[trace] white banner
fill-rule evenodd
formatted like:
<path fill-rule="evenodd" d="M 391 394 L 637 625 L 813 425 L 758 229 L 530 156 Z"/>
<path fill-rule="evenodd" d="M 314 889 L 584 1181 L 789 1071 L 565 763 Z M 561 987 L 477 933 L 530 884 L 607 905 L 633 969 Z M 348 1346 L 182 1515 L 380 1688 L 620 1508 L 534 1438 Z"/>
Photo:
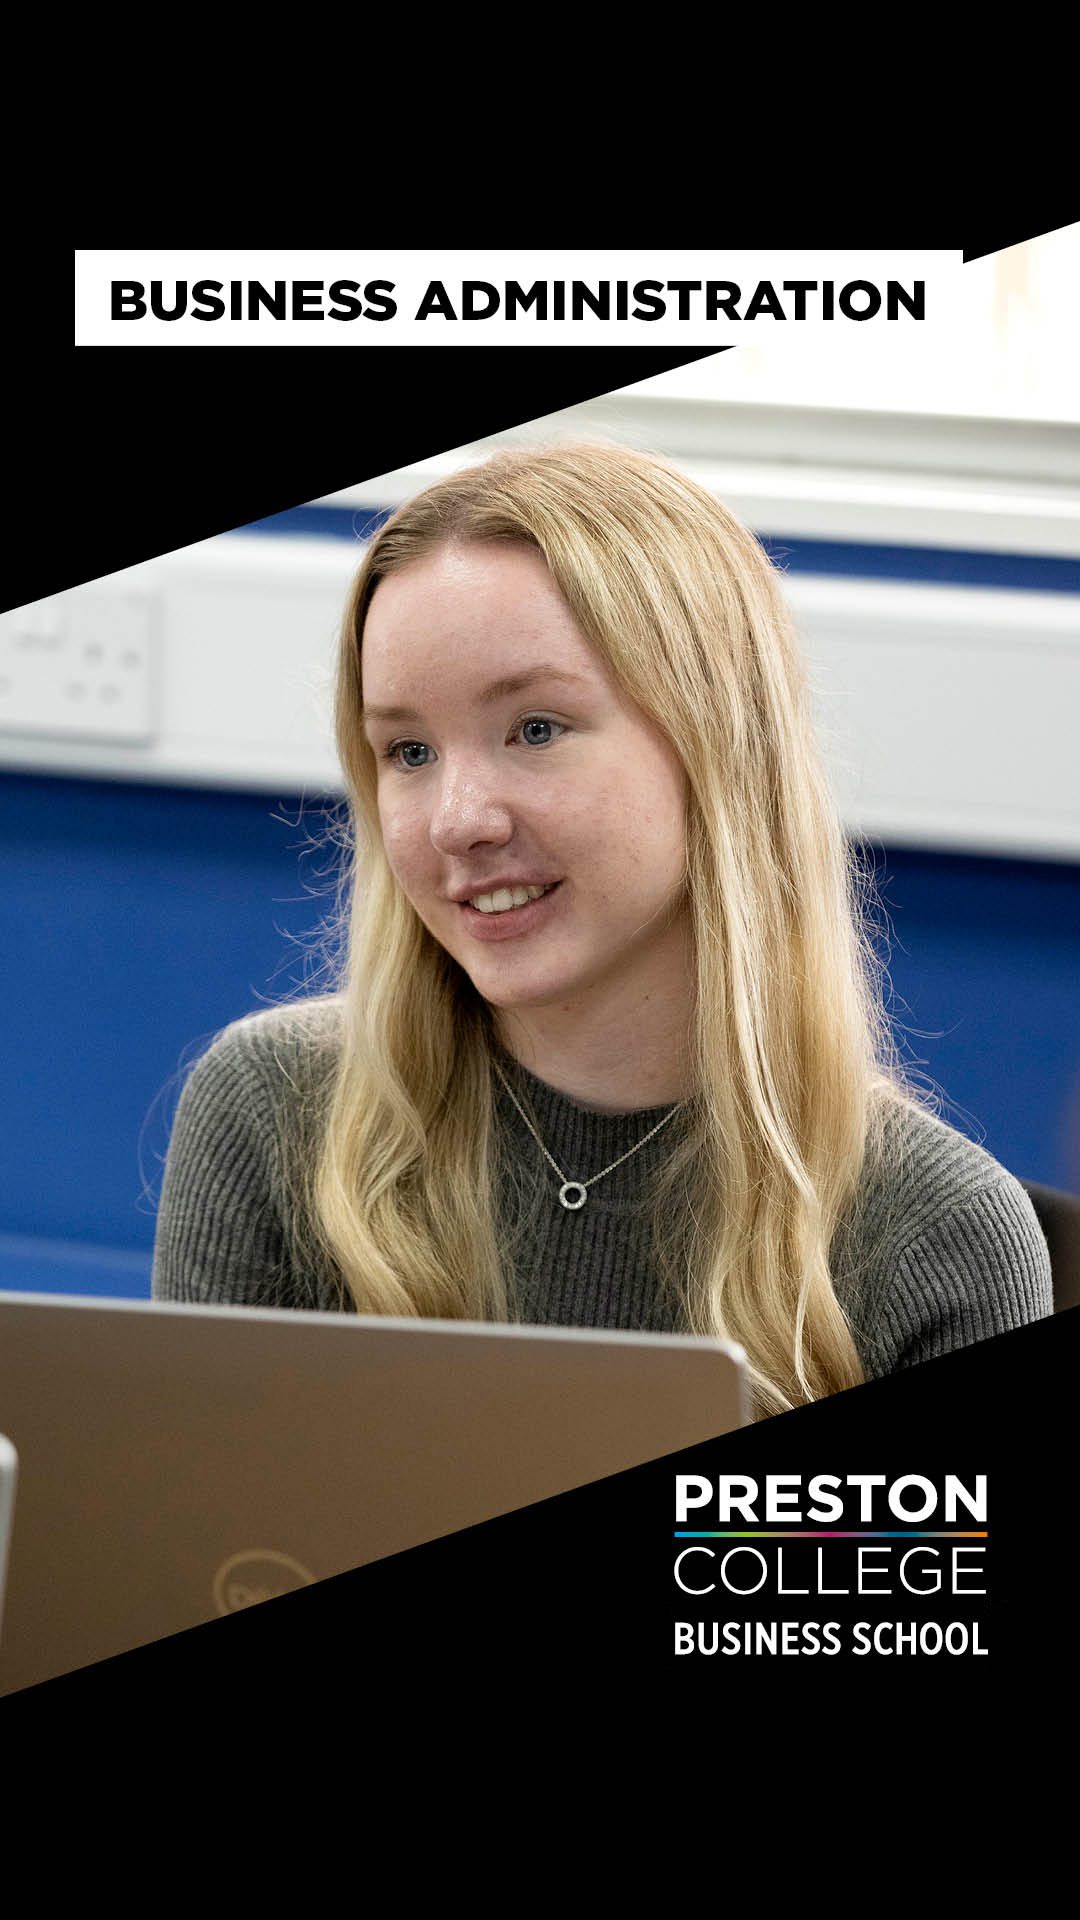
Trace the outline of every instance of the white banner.
<path fill-rule="evenodd" d="M 76 346 L 622 345 L 721 349 L 749 339 L 843 335 L 846 351 L 859 352 L 858 341 L 885 332 L 894 351 L 927 330 L 954 338 L 979 280 L 978 262 L 963 271 L 961 250 L 815 249 L 435 250 L 360 248 L 350 250 L 160 249 L 76 250 L 75 339 Z"/>

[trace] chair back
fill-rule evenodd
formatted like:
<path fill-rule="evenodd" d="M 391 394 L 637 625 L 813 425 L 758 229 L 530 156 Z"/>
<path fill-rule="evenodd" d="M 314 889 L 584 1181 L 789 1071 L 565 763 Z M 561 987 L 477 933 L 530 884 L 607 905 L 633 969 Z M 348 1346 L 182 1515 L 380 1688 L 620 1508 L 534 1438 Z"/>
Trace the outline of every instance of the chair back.
<path fill-rule="evenodd" d="M 1080 1304 L 1080 1197 L 1027 1180 L 1022 1183 L 1031 1201 L 1048 1246 L 1051 1269 L 1055 1313 Z"/>

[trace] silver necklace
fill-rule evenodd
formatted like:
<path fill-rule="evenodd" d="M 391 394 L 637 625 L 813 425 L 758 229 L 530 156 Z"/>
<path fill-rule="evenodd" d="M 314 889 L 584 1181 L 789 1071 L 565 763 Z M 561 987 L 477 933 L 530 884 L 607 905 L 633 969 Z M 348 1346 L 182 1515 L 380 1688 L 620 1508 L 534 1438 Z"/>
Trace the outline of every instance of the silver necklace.
<path fill-rule="evenodd" d="M 570 1180 L 559 1167 L 545 1145 L 538 1131 L 508 1082 L 497 1060 L 492 1055 L 492 1062 L 506 1091 L 513 1102 L 525 1124 L 561 1183 L 558 1198 L 566 1210 L 580 1210 L 586 1203 L 588 1189 L 635 1154 L 664 1127 L 687 1102 L 680 1102 L 634 1146 L 616 1160 L 584 1182 Z"/>

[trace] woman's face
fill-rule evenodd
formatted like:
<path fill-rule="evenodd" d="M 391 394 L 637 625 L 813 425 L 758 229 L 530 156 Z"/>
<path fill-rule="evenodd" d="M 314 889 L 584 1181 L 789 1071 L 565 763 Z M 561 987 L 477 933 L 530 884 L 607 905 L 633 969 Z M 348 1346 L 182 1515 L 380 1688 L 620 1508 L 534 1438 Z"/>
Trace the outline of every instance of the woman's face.
<path fill-rule="evenodd" d="M 496 1008 L 562 1007 L 578 1012 L 594 991 L 630 1010 L 657 995 L 683 955 L 686 778 L 679 758 L 652 722 L 622 693 L 576 624 L 541 555 L 527 544 L 444 545 L 379 583 L 369 607 L 361 643 L 365 730 L 378 759 L 378 806 L 386 853 L 395 876 L 427 928 L 468 974 L 481 995 Z M 550 890 L 522 905 L 521 888 Z"/>

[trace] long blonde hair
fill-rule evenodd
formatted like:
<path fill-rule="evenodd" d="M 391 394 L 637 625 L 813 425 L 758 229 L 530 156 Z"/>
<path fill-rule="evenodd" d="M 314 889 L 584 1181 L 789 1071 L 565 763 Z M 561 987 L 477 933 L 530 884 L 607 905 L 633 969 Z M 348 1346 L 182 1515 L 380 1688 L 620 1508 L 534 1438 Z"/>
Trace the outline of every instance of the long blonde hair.
<path fill-rule="evenodd" d="M 426 929 L 390 870 L 379 832 L 376 758 L 363 733 L 363 622 L 377 582 L 448 542 L 526 541 L 539 550 L 581 629 L 623 688 L 675 746 L 688 776 L 686 882 L 696 966 L 690 1121 L 654 1188 L 655 1220 L 678 1221 L 679 1233 L 656 1232 L 656 1253 L 692 1331 L 738 1340 L 750 1359 L 756 1413 L 771 1413 L 833 1393 L 864 1378 L 849 1322 L 835 1293 L 828 1260 L 834 1233 L 853 1200 L 882 1109 L 874 1090 L 900 1084 L 868 939 L 860 921 L 859 876 L 839 823 L 812 729 L 805 678 L 776 571 L 756 539 L 711 495 L 663 459 L 616 446 L 576 443 L 501 453 L 436 484 L 402 506 L 375 535 L 357 573 L 343 621 L 336 703 L 337 742 L 348 789 L 352 846 L 343 1036 L 307 1193 L 307 1216 L 360 1312 L 494 1320 L 514 1316 L 494 1199 L 508 1173 L 496 1119 L 490 1067 L 491 1012 L 463 971 Z"/>

